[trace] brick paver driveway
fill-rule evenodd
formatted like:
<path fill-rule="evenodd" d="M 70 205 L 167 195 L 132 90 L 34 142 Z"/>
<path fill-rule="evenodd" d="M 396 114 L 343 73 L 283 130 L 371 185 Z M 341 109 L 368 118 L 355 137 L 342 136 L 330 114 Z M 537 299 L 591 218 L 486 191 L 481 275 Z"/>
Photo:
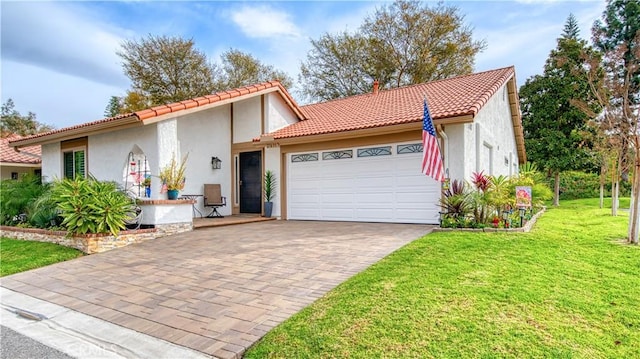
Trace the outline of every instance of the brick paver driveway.
<path fill-rule="evenodd" d="M 245 350 L 273 327 L 312 302 L 343 281 L 405 244 L 427 233 L 431 227 L 421 225 L 273 221 L 243 225 L 205 229 L 155 240 L 104 253 L 84 257 L 48 267 L 3 278 L 3 287 L 60 305 L 167 341 L 218 357 L 240 357 Z"/>

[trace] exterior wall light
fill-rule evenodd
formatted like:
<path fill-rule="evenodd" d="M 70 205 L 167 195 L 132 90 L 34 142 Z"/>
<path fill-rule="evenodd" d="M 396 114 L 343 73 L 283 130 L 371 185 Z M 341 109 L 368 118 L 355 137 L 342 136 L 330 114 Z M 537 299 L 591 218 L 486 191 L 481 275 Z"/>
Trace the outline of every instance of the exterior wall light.
<path fill-rule="evenodd" d="M 221 169 L 221 163 L 222 161 L 217 157 L 212 157 L 211 159 L 211 163 L 212 169 Z"/>

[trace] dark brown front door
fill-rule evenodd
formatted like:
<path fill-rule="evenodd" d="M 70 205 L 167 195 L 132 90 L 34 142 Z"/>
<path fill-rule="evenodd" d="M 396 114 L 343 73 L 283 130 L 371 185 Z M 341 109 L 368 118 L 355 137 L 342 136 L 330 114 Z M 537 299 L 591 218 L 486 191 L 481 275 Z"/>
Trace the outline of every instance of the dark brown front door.
<path fill-rule="evenodd" d="M 256 151 L 254 152 L 244 152 L 239 154 L 240 166 L 239 174 L 240 180 L 240 213 L 261 213 L 262 182 L 261 155 L 261 151 Z"/>

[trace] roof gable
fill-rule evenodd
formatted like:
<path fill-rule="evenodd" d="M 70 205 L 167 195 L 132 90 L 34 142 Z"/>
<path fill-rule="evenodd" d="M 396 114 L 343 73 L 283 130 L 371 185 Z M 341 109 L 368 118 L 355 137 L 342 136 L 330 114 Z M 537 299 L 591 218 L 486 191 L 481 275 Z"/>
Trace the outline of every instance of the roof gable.
<path fill-rule="evenodd" d="M 132 113 L 128 113 L 91 122 L 81 124 L 21 138 L 10 141 L 10 146 L 19 147 L 35 144 L 43 144 L 100 132 L 107 132 L 123 128 L 127 126 L 142 125 L 162 120 L 168 117 L 172 117 L 186 113 L 204 110 L 213 107 L 241 100 L 261 94 L 277 91 L 300 120 L 305 119 L 305 115 L 292 97 L 279 81 L 270 81 L 262 83 L 225 91 L 218 92 L 213 94 L 187 100 L 154 107 Z"/>

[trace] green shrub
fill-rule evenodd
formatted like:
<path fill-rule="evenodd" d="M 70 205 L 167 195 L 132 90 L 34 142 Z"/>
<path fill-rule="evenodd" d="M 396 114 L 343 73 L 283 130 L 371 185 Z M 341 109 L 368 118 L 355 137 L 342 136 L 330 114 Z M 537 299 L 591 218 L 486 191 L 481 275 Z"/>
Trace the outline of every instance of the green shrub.
<path fill-rule="evenodd" d="M 504 211 L 511 210 L 511 223 L 515 226 L 519 226 L 520 222 L 519 214 L 516 205 L 515 192 L 516 186 L 530 186 L 532 190 L 533 210 L 542 206 L 545 202 L 552 198 L 553 193 L 544 181 L 544 177 L 533 164 L 522 165 L 519 176 L 488 176 L 481 173 L 473 173 L 471 184 L 462 181 L 454 180 L 450 188 L 443 192 L 440 202 L 444 214 L 440 225 L 444 228 L 482 228 L 494 225 L 493 218 L 497 216 L 500 225 L 504 225 L 501 218 Z M 529 217 L 524 219 L 530 219 L 530 212 Z"/>
<path fill-rule="evenodd" d="M 565 200 L 585 198 L 595 198 L 600 196 L 600 178 L 599 174 L 591 173 L 587 173 L 576 171 L 565 171 L 560 174 L 560 199 Z M 620 182 L 620 196 L 630 196 L 630 182 Z M 605 185 L 605 197 L 611 197 L 611 184 L 609 180 Z M 555 180 L 553 177 L 547 179 L 550 188 L 554 188 Z"/>
<path fill-rule="evenodd" d="M 118 187 L 114 182 L 101 182 L 92 177 L 84 178 L 78 176 L 74 179 L 65 179 L 55 183 L 52 194 L 52 200 L 57 203 L 57 207 L 63 220 L 62 225 L 66 227 L 69 234 L 103 233 L 110 232 L 116 236 L 125 226 L 125 222 L 132 218 L 133 208 L 133 203 Z"/>
<path fill-rule="evenodd" d="M 57 203 L 53 200 L 52 196 L 51 185 L 48 185 L 49 189 L 43 193 L 27 208 L 28 221 L 31 226 L 38 228 L 52 228 L 61 226 L 62 222 L 62 217 L 60 216 L 60 212 L 57 207 Z"/>
<path fill-rule="evenodd" d="M 5 225 L 16 225 L 27 221 L 28 217 L 29 207 L 40 197 L 50 189 L 50 185 L 41 183 L 40 177 L 32 174 L 26 174 L 21 176 L 18 180 L 2 180 L 0 183 L 0 192 L 1 196 L 0 205 L 0 224 Z"/>

